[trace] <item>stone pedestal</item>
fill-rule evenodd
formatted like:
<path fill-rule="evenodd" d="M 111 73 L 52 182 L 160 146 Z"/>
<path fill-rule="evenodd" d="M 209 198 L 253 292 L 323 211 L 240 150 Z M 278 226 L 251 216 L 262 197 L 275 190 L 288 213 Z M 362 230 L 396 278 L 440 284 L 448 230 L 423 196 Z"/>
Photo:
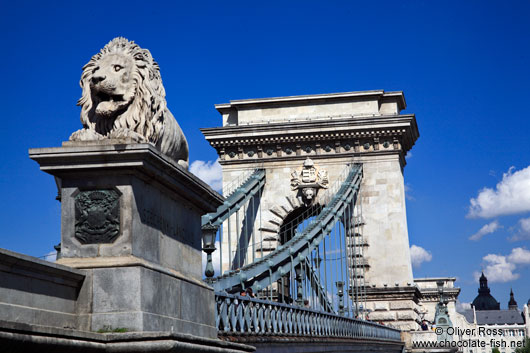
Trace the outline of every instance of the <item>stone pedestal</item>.
<path fill-rule="evenodd" d="M 128 141 L 106 140 L 96 142 L 80 143 L 64 142 L 63 147 L 30 149 L 30 157 L 39 163 L 42 170 L 56 177 L 62 206 L 61 257 L 58 263 L 85 270 L 86 279 L 79 294 L 79 329 L 94 331 L 102 329 L 124 328 L 130 331 L 167 331 L 216 338 L 214 292 L 201 280 L 201 215 L 215 210 L 223 202 L 222 197 L 200 180 L 149 144 L 132 144 Z"/>

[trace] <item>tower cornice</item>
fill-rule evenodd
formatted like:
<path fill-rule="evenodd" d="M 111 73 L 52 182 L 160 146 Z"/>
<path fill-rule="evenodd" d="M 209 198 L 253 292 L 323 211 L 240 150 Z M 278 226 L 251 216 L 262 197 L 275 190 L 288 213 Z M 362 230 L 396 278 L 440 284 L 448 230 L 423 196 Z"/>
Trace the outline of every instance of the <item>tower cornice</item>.
<path fill-rule="evenodd" d="M 306 121 L 288 121 L 257 124 L 235 125 L 213 128 L 204 128 L 200 130 L 209 142 L 217 151 L 220 157 L 221 163 L 256 158 L 268 158 L 311 157 L 322 155 L 331 158 L 335 156 L 346 156 L 350 154 L 385 153 L 398 153 L 403 157 L 412 147 L 419 136 L 415 115 L 411 114 L 363 117 L 335 117 L 327 119 L 313 119 Z"/>

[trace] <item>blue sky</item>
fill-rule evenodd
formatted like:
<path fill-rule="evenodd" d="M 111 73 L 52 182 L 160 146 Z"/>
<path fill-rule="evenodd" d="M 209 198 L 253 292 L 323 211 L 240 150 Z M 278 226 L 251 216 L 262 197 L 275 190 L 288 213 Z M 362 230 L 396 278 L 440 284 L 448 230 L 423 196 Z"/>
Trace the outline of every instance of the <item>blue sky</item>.
<path fill-rule="evenodd" d="M 190 143 L 190 160 L 214 161 L 217 155 L 200 134 L 199 128 L 219 126 L 222 120 L 213 105 L 235 99 L 379 89 L 404 91 L 408 105 L 406 113 L 416 113 L 420 134 L 404 172 L 408 191 L 407 208 L 410 243 L 425 249 L 432 258 L 414 269 L 415 277 L 456 276 L 462 291 L 460 300 L 467 303 L 475 297 L 478 285 L 473 275 L 482 268 L 492 273 L 492 293 L 506 308 L 511 286 L 520 306 L 530 298 L 530 243 L 530 197 L 530 147 L 529 143 L 530 117 L 528 105 L 530 74 L 530 3 L 521 1 L 477 1 L 455 2 L 385 1 L 371 2 L 337 1 L 245 2 L 219 1 L 150 3 L 135 1 L 90 4 L 86 2 L 22 2 L 3 2 L 0 6 L 1 47 L 0 68 L 3 81 L 0 87 L 2 125 L 0 183 L 3 205 L 0 215 L 0 247 L 37 256 L 48 253 L 60 238 L 60 216 L 53 177 L 40 172 L 36 163 L 28 159 L 27 148 L 58 146 L 80 127 L 78 101 L 81 91 L 78 85 L 82 66 L 114 36 L 123 36 L 150 50 L 161 67 L 169 108 L 178 120 Z M 470 203 L 485 188 L 493 189 L 481 195 L 473 218 L 468 218 Z M 485 225 L 484 236 L 478 240 L 468 240 Z"/>

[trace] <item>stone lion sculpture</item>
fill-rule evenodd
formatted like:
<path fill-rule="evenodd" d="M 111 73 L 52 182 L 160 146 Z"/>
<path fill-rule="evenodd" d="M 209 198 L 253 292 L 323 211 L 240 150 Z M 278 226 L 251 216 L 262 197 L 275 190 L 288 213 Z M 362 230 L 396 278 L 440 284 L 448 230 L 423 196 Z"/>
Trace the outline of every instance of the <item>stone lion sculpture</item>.
<path fill-rule="evenodd" d="M 154 60 L 148 50 L 140 48 L 137 44 L 119 36 L 111 41 L 83 67 L 83 71 L 80 83 L 82 90 L 82 96 L 77 103 L 81 108 L 81 121 L 84 127 L 70 135 L 70 141 L 87 141 L 100 140 L 108 138 L 117 139 L 124 139 L 128 138 L 140 143 L 148 142 L 154 145 L 163 153 L 172 158 L 184 167 L 188 168 L 188 145 L 185 137 L 176 120 L 166 106 L 165 92 L 161 78 L 158 65 Z"/>

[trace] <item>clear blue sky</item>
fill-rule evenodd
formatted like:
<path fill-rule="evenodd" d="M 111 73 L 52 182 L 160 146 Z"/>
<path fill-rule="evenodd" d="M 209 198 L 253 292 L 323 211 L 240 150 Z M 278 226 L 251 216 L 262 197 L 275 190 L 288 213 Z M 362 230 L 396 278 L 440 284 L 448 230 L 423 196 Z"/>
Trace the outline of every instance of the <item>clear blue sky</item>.
<path fill-rule="evenodd" d="M 37 164 L 28 158 L 27 148 L 58 146 L 80 127 L 79 109 L 75 104 L 81 93 L 78 83 L 83 65 L 113 37 L 123 36 L 150 50 L 160 65 L 169 107 L 179 122 L 189 141 L 191 160 L 215 160 L 217 154 L 205 141 L 198 128 L 219 126 L 222 120 L 213 105 L 234 99 L 378 89 L 404 91 L 408 105 L 406 113 L 416 113 L 420 135 L 405 169 L 405 179 L 409 189 L 407 207 L 410 242 L 429 251 L 433 258 L 415 269 L 415 276 L 458 276 L 462 302 L 469 302 L 475 297 L 477 288 L 473 273 L 492 265 L 506 282 L 491 283 L 492 294 L 506 307 L 509 289 L 513 288 L 520 306 L 530 298 L 530 267 L 525 259 L 508 256 L 514 248 L 530 250 L 529 235 L 521 231 L 519 220 L 530 218 L 530 200 L 521 192 L 512 201 L 522 205 L 518 211 L 499 211 L 497 216 L 466 218 L 471 200 L 485 187 L 494 189 L 512 165 L 514 174 L 530 165 L 530 113 L 528 107 L 530 91 L 530 3 L 526 1 L 376 1 L 314 1 L 264 2 L 260 5 L 251 5 L 247 2 L 218 1 L 150 3 L 143 1 L 110 2 L 4 1 L 0 6 L 1 77 L 0 94 L 2 124 L 0 186 L 3 206 L 0 215 L 0 247 L 37 256 L 47 254 L 60 239 L 60 216 L 53 177 L 39 171 Z M 470 236 L 497 219 L 498 229 L 477 241 L 469 240 Z M 525 174 L 512 182 L 526 182 Z M 520 240 L 508 241 L 517 233 Z"/>

